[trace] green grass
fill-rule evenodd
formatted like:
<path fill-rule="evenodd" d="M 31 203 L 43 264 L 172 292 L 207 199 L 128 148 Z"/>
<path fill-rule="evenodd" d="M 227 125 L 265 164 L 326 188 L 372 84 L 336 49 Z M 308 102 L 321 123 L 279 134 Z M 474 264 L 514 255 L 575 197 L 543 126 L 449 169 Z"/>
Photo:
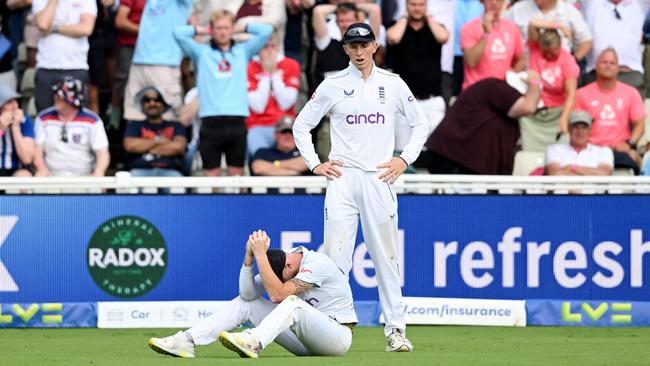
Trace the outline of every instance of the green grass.
<path fill-rule="evenodd" d="M 415 348 L 415 352 L 410 354 L 388 354 L 384 352 L 385 342 L 381 328 L 371 328 L 359 327 L 355 329 L 352 348 L 345 357 L 295 357 L 275 344 L 266 349 L 259 360 L 240 359 L 236 354 L 226 349 L 218 342 L 197 349 L 197 358 L 189 360 L 166 357 L 154 352 L 147 347 L 147 339 L 152 336 L 167 336 L 175 331 L 170 329 L 139 329 L 117 330 L 91 329 L 0 329 L 0 364 L 9 366 L 20 365 L 153 365 L 157 366 L 174 365 L 242 365 L 246 364 L 291 366 L 296 365 L 349 365 L 360 366 L 391 365 L 395 366 L 440 365 L 644 365 L 650 364 L 650 328 L 586 328 L 552 327 L 506 328 L 498 327 L 410 326 L 407 333 Z"/>

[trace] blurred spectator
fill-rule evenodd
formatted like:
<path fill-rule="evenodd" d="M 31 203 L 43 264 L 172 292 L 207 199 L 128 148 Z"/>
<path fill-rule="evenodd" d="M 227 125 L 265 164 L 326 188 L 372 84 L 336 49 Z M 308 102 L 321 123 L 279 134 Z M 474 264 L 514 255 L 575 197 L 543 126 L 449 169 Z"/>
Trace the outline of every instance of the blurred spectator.
<path fill-rule="evenodd" d="M 178 122 L 163 120 L 163 113 L 171 107 L 164 100 L 161 92 L 156 87 L 146 87 L 136 95 L 136 105 L 140 106 L 142 112 L 147 118 L 143 121 L 131 121 L 127 123 L 124 140 L 124 149 L 128 154 L 126 158 L 132 176 L 157 176 L 161 177 L 182 176 L 182 162 L 187 143 L 184 126 Z"/>
<path fill-rule="evenodd" d="M 637 174 L 641 162 L 640 155 L 636 150 L 638 142 L 644 132 L 645 107 L 640 95 L 634 88 L 617 80 L 618 70 L 618 57 L 616 51 L 612 48 L 606 48 L 598 57 L 596 64 L 596 81 L 578 89 L 576 99 L 576 109 L 586 110 L 591 116 L 593 120 L 591 133 L 589 142 L 595 145 L 608 146 L 614 151 L 614 168 L 625 168 L 634 169 Z"/>
<path fill-rule="evenodd" d="M 293 136 L 293 117 L 285 116 L 280 118 L 275 127 L 275 143 L 273 147 L 259 149 L 252 158 L 251 170 L 254 175 L 267 176 L 293 176 L 305 174 L 309 170 L 305 160 L 301 157 Z"/>
<path fill-rule="evenodd" d="M 119 8 L 115 17 L 115 27 L 117 31 L 116 45 L 117 47 L 116 65 L 113 84 L 112 105 L 112 110 L 110 124 L 117 129 L 121 123 L 122 111 L 125 89 L 131 65 L 142 15 L 147 0 L 120 0 Z"/>
<path fill-rule="evenodd" d="M 592 46 L 592 38 L 590 30 L 583 16 L 577 8 L 570 1 L 554 0 L 528 0 L 526 1 L 518 1 L 505 12 L 504 17 L 515 23 L 518 27 L 525 41 L 528 39 L 528 35 L 529 23 L 533 20 L 537 20 L 538 27 L 549 29 L 557 29 L 561 31 L 563 47 L 572 53 L 578 62 L 582 61 L 586 57 Z"/>
<path fill-rule="evenodd" d="M 34 148 L 34 127 L 31 118 L 22 111 L 19 107 L 18 100 L 21 96 L 16 93 L 7 85 L 0 85 L 0 176 L 31 176 L 31 174 L 26 168 L 33 162 Z"/>
<path fill-rule="evenodd" d="M 597 146 L 589 143 L 592 119 L 590 115 L 585 111 L 578 110 L 571 113 L 569 124 L 569 144 L 556 144 L 548 146 L 546 153 L 546 165 L 545 169 L 547 175 L 612 175 L 614 160 L 612 152 L 608 147 Z"/>
<path fill-rule="evenodd" d="M 271 147 L 274 143 L 274 125 L 284 114 L 295 118 L 295 106 L 300 86 L 300 64 L 295 60 L 284 56 L 278 49 L 279 38 L 275 32 L 260 53 L 248 65 L 248 101 L 250 109 L 250 116 L 246 119 L 247 129 L 247 149 L 249 157 L 253 156 L 258 149 Z"/>
<path fill-rule="evenodd" d="M 506 72 L 511 69 L 515 71 L 522 71 L 525 66 L 523 42 L 518 29 L 512 22 L 506 19 L 502 19 L 500 14 L 505 0 L 481 0 L 484 6 L 484 13 L 481 17 L 467 23 L 461 30 L 461 47 L 464 53 L 464 75 L 463 90 L 467 89 L 470 85 L 484 78 L 495 78 L 504 80 Z"/>
<path fill-rule="evenodd" d="M 593 34 L 593 48 L 587 56 L 585 83 L 593 82 L 596 78 L 596 59 L 603 50 L 609 47 L 615 49 L 619 57 L 619 70 L 618 79 L 623 82 L 637 89 L 643 98 L 645 97 L 645 86 L 643 62 L 640 47 L 640 41 L 643 37 L 643 29 L 644 17 L 650 7 L 650 3 L 646 1 L 634 0 L 582 0 L 581 3 L 586 20 Z"/>
<path fill-rule="evenodd" d="M 568 51 L 562 48 L 560 35 L 556 30 L 548 29 L 541 31 L 535 28 L 535 19 L 530 24 L 528 44 L 529 48 L 529 68 L 539 73 L 542 83 L 542 92 L 541 97 L 544 107 L 531 116 L 524 117 L 520 120 L 522 139 L 522 150 L 535 151 L 545 151 L 547 145 L 555 143 L 560 135 L 568 132 L 569 117 L 575 103 L 575 97 L 580 70 L 575 60 Z"/>
<path fill-rule="evenodd" d="M 280 49 L 283 52 L 283 47 L 285 35 L 285 25 L 287 20 L 284 0 L 199 0 L 194 3 L 192 15 L 194 25 L 208 25 L 214 12 L 218 10 L 226 10 L 233 14 L 235 18 L 235 29 L 246 29 L 246 25 L 252 22 L 272 25 L 278 33 Z M 243 33 L 233 35 L 237 42 L 248 40 L 249 36 Z"/>
<path fill-rule="evenodd" d="M 301 5 L 301 0 L 285 0 L 287 19 L 285 28 L 284 49 L 285 55 L 296 60 L 302 64 L 305 60 L 305 52 L 302 45 L 303 35 L 303 13 Z"/>
<path fill-rule="evenodd" d="M 100 114 L 100 85 L 108 85 L 110 90 L 112 90 L 112 77 L 107 77 L 107 75 L 113 76 L 115 69 L 115 47 L 116 33 L 114 25 L 114 18 L 117 5 L 116 0 L 96 0 L 97 10 L 98 8 L 94 29 L 88 40 L 89 44 L 88 60 L 90 81 L 88 89 L 88 108 L 94 111 L 95 113 Z"/>
<path fill-rule="evenodd" d="M 347 29 L 349 25 L 359 21 L 359 16 L 357 7 L 351 3 L 341 3 L 337 5 L 329 4 L 316 5 L 313 10 L 313 21 L 315 45 L 317 52 L 313 83 L 314 88 L 322 82 L 327 76 L 332 74 L 345 68 L 349 65 L 349 58 L 343 50 L 341 36 Z M 333 36 L 327 26 L 327 16 L 335 12 L 335 22 L 339 29 L 339 33 Z"/>
<path fill-rule="evenodd" d="M 27 57 L 25 67 L 28 68 L 35 68 L 37 64 L 36 60 L 38 43 L 41 35 L 36 23 L 36 16 L 33 11 L 32 0 L 15 0 L 19 3 L 29 7 L 26 13 L 22 36 L 27 50 Z M 7 2 L 9 4 L 14 1 L 10 0 Z"/>
<path fill-rule="evenodd" d="M 102 120 L 98 116 L 88 109 L 83 107 L 84 101 L 84 85 L 80 80 L 67 77 L 53 88 L 54 92 L 54 106 L 46 109 L 39 114 L 35 122 L 36 144 L 34 164 L 36 169 L 36 176 L 104 176 L 110 160 L 108 149 L 108 141 Z"/>
<path fill-rule="evenodd" d="M 235 27 L 233 14 L 224 10 L 214 12 L 210 28 L 202 26 L 187 26 L 175 28 L 174 35 L 184 52 L 189 55 L 198 66 L 199 114 L 202 120 L 199 148 L 203 162 L 204 174 L 210 176 L 221 176 L 221 155 L 225 152 L 229 175 L 242 175 L 245 161 L 246 143 L 246 129 L 245 118 L 249 116 L 246 81 L 247 75 L 246 70 L 249 60 L 262 49 L 271 35 L 273 29 L 270 25 L 252 23 Z M 246 30 L 253 35 L 248 41 L 241 43 L 234 43 L 232 36 L 234 32 L 240 32 Z M 196 34 L 204 35 L 211 34 L 212 38 L 210 45 L 199 43 L 193 39 Z"/>
<path fill-rule="evenodd" d="M 442 46 L 449 39 L 449 33 L 443 25 L 435 20 L 433 15 L 428 13 L 426 0 L 406 0 L 407 15 L 396 22 L 387 32 L 387 39 L 390 46 L 389 50 L 393 55 L 393 71 L 400 75 L 410 89 L 427 116 L 431 132 L 435 129 L 444 116 L 445 110 L 445 102 L 441 95 L 442 74 L 441 65 L 441 52 Z M 396 141 L 395 150 L 400 151 L 409 141 L 411 130 L 405 119 L 398 119 L 396 126 Z"/>
<path fill-rule="evenodd" d="M 650 70 L 650 9 L 645 16 L 643 27 L 643 45 L 644 43 L 643 61 L 644 70 Z M 644 72 L 644 76 L 645 86 L 645 97 L 650 96 L 650 72 Z"/>
<path fill-rule="evenodd" d="M 191 138 L 188 144 L 183 165 L 183 170 L 186 175 L 192 175 L 193 165 L 198 152 L 199 136 L 201 125 L 201 120 L 199 116 L 199 103 L 198 88 L 194 87 L 187 92 L 184 98 L 184 103 L 180 113 L 179 122 L 187 129 L 191 129 Z"/>
<path fill-rule="evenodd" d="M 139 111 L 139 106 L 135 105 L 136 94 L 146 86 L 155 85 L 163 95 L 166 102 L 171 106 L 171 110 L 165 114 L 166 119 L 177 120 L 181 105 L 182 99 L 180 63 L 182 58 L 182 51 L 179 46 L 174 40 L 173 33 L 174 28 L 186 24 L 189 18 L 192 0 L 158 0 L 154 1 L 147 1 L 141 17 L 137 39 L 124 97 L 124 118 L 128 120 L 144 120 L 145 116 Z"/>
<path fill-rule="evenodd" d="M 10 13 L 6 3 L 4 1 L 0 6 L 0 81 L 0 85 L 6 85 L 15 91 L 17 87 L 17 82 L 15 74 L 13 70 L 13 55 L 11 51 L 12 45 L 9 21 L 9 15 Z"/>
<path fill-rule="evenodd" d="M 440 61 L 441 69 L 441 92 L 444 99 L 448 101 L 452 94 L 454 53 L 454 33 L 453 35 L 456 0 L 425 0 L 426 12 L 427 16 L 431 16 L 438 23 L 444 27 L 448 33 L 448 40 L 442 45 Z M 407 1 L 403 0 L 398 1 L 392 0 L 397 2 L 398 6 L 392 21 L 393 24 L 403 18 L 408 17 L 407 12 Z M 477 17 L 483 12 L 479 2 L 480 11 Z M 390 59 L 395 54 L 386 56 Z M 382 0 L 382 8 L 385 6 Z M 384 16 L 382 9 L 382 17 Z"/>
<path fill-rule="evenodd" d="M 70 76 L 81 81 L 84 85 L 88 85 L 89 80 L 88 65 L 88 52 L 89 48 L 88 39 L 93 30 L 97 12 L 95 0 L 33 0 L 32 10 L 36 15 L 36 23 L 41 35 L 38 42 L 37 61 L 37 69 L 35 79 L 35 89 L 34 93 L 36 108 L 38 112 L 52 106 L 53 94 L 52 87 L 63 80 L 65 76 Z"/>
<path fill-rule="evenodd" d="M 454 56 L 452 77 L 453 75 L 452 95 L 457 95 L 461 92 L 464 75 L 464 71 L 463 52 L 461 48 L 461 29 L 466 23 L 479 17 L 483 14 L 483 6 L 479 0 L 455 0 L 454 28 L 453 37 Z"/>
<path fill-rule="evenodd" d="M 532 70 L 528 72 L 528 89 L 524 95 L 502 80 L 491 78 L 480 80 L 461 93 L 441 123 L 429 138 L 425 145 L 428 149 L 420 160 L 426 165 L 430 173 L 437 174 L 493 174 L 508 175 L 512 174 L 515 146 L 520 136 L 518 118 L 533 113 L 536 109 L 540 94 L 540 82 L 538 74 Z"/>

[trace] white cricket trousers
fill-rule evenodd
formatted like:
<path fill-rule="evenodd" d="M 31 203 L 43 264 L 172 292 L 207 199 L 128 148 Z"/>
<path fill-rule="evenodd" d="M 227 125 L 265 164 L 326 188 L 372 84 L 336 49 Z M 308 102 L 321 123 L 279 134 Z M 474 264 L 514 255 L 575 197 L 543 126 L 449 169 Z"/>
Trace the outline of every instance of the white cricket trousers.
<path fill-rule="evenodd" d="M 358 227 L 360 220 L 365 243 L 375 266 L 380 301 L 386 323 L 384 331 L 387 336 L 393 328 L 404 330 L 406 326 L 402 306 L 402 296 L 399 270 L 397 196 L 391 185 L 379 179 L 380 172 L 368 172 L 355 168 L 343 167 L 341 177 L 328 182 L 325 199 L 324 216 L 324 251 L 347 276 L 352 268 L 352 257 L 355 246 Z"/>
<path fill-rule="evenodd" d="M 239 296 L 220 307 L 206 320 L 186 331 L 191 335 L 196 345 L 206 345 L 215 341 L 221 331 L 229 331 L 248 321 L 256 327 L 249 331 L 258 338 L 264 349 L 274 341 L 293 354 L 300 356 L 341 356 L 347 353 L 352 341 L 352 331 L 346 326 L 340 324 L 296 296 L 289 296 L 277 306 L 264 298 L 259 297 L 251 301 L 245 301 Z"/>

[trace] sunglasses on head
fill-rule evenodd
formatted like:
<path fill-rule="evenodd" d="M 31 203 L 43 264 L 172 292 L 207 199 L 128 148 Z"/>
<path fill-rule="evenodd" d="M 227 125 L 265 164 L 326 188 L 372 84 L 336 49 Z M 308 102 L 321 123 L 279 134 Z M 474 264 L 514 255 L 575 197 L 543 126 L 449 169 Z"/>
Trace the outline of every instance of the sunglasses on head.
<path fill-rule="evenodd" d="M 63 124 L 61 130 L 60 139 L 63 143 L 67 143 L 68 141 L 68 135 L 67 128 L 65 124 Z"/>
<path fill-rule="evenodd" d="M 356 28 L 349 29 L 345 34 L 349 37 L 365 37 L 370 35 L 371 34 L 369 30 L 365 28 L 361 27 L 354 27 Z"/>
<path fill-rule="evenodd" d="M 157 97 L 154 98 L 145 96 L 145 97 L 142 98 L 142 103 L 147 103 L 152 102 L 161 103 L 163 98 Z"/>

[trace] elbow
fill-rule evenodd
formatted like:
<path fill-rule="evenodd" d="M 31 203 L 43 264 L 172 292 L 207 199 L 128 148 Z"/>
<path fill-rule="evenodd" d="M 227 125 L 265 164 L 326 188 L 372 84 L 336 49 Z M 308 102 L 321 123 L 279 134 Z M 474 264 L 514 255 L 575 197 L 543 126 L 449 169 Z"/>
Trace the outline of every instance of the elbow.
<path fill-rule="evenodd" d="M 286 297 L 287 296 L 277 295 L 269 295 L 270 301 L 275 304 L 278 304 L 282 302 Z"/>
<path fill-rule="evenodd" d="M 43 20 L 39 17 L 37 17 L 36 21 L 36 25 L 38 29 L 41 33 L 47 33 L 50 31 L 51 23 L 49 23 Z"/>

